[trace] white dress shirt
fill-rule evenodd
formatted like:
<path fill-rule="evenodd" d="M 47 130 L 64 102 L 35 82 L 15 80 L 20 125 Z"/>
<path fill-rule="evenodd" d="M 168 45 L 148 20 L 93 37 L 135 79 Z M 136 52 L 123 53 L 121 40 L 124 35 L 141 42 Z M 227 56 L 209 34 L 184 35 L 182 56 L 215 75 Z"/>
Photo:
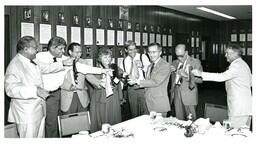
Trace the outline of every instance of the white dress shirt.
<path fill-rule="evenodd" d="M 229 116 L 236 116 L 251 115 L 252 113 L 252 93 L 251 95 L 252 78 L 251 71 L 248 65 L 240 58 L 238 58 L 231 63 L 227 71 L 226 71 L 222 73 L 210 73 L 202 72 L 202 76 L 203 80 L 208 81 L 214 81 L 221 82 L 225 81 L 225 85 L 227 94 L 228 112 Z"/>
<path fill-rule="evenodd" d="M 37 60 L 33 60 L 37 65 L 31 63 L 29 59 L 18 53 L 12 60 L 8 66 L 6 71 L 5 78 L 5 89 L 6 93 L 11 99 L 10 108 L 9 110 L 8 121 L 22 124 L 31 123 L 41 120 L 45 115 L 45 101 L 37 96 L 37 87 L 43 87 L 42 76 L 41 72 L 47 73 L 62 70 L 63 68 L 62 64 L 58 63 L 50 64 L 46 64 L 42 63 Z"/>
<path fill-rule="evenodd" d="M 120 64 L 120 68 L 124 71 L 128 73 L 129 75 L 130 73 L 134 76 L 135 76 L 135 72 L 131 70 L 133 69 L 131 68 L 132 66 L 131 62 L 138 61 L 140 61 L 140 53 L 136 53 L 135 57 L 134 57 L 132 61 L 132 57 L 128 56 L 124 59 L 125 69 L 125 71 L 124 68 L 123 63 Z M 137 79 L 142 80 L 144 79 L 143 74 L 143 72 L 142 71 L 143 70 L 146 74 L 149 65 L 151 64 L 148 58 L 145 54 L 142 54 L 142 57 L 143 67 L 142 70 L 139 67 L 138 71 L 139 73 L 139 78 Z"/>

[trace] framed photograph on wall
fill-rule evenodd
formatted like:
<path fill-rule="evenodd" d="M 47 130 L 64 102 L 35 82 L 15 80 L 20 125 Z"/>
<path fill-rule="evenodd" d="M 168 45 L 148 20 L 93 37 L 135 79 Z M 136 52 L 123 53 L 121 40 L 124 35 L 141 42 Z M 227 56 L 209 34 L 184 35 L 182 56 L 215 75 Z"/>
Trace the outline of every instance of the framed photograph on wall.
<path fill-rule="evenodd" d="M 113 21 L 114 20 L 110 19 L 108 21 L 108 27 L 109 29 L 113 29 L 114 25 L 113 26 Z"/>
<path fill-rule="evenodd" d="M 73 18 L 73 24 L 75 25 L 79 25 L 79 19 L 78 15 L 74 15 Z"/>
<path fill-rule="evenodd" d="M 161 27 L 159 26 L 157 26 L 157 33 L 160 33 L 161 29 Z"/>
<path fill-rule="evenodd" d="M 92 21 L 93 20 L 89 17 L 86 17 L 85 20 L 85 27 L 91 27 Z"/>
<path fill-rule="evenodd" d="M 41 18 L 42 22 L 47 23 L 49 22 L 49 11 L 47 10 L 42 10 L 41 14 Z"/>
<path fill-rule="evenodd" d="M 140 24 L 138 23 L 136 23 L 135 27 L 136 31 L 140 31 Z"/>
<path fill-rule="evenodd" d="M 147 26 L 148 25 L 144 24 L 143 29 L 144 32 L 147 32 Z"/>
<path fill-rule="evenodd" d="M 154 32 L 154 26 L 152 24 L 150 27 L 150 32 Z"/>
<path fill-rule="evenodd" d="M 120 20 L 118 22 L 118 29 L 121 30 L 123 29 L 123 22 L 124 21 Z"/>
<path fill-rule="evenodd" d="M 132 23 L 131 22 L 127 22 L 127 29 L 130 30 L 132 29 Z"/>
<path fill-rule="evenodd" d="M 101 18 L 98 18 L 97 21 L 97 27 L 100 28 L 102 27 L 102 23 L 103 23 Z"/>
<path fill-rule="evenodd" d="M 170 27 L 168 31 L 170 35 L 172 33 L 172 29 Z"/>
<path fill-rule="evenodd" d="M 58 15 L 58 20 L 59 24 L 61 24 L 65 22 L 64 13 L 63 12 L 59 12 Z"/>
<path fill-rule="evenodd" d="M 126 20 L 130 19 L 129 18 L 129 8 L 125 6 L 120 6 L 119 9 L 119 19 Z"/>
<path fill-rule="evenodd" d="M 24 8 L 23 11 L 23 17 L 24 21 L 31 21 L 32 19 L 32 10 L 29 8 Z"/>

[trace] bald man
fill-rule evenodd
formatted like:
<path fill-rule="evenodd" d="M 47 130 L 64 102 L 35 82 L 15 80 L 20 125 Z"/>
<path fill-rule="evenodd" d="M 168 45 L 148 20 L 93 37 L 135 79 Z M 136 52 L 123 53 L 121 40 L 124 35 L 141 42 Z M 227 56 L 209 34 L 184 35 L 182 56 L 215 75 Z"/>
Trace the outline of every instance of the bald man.
<path fill-rule="evenodd" d="M 175 107 L 176 117 L 181 120 L 185 120 L 187 119 L 189 114 L 192 114 L 192 119 L 195 120 L 196 118 L 196 107 L 198 103 L 198 94 L 197 83 L 202 83 L 202 79 L 200 78 L 195 77 L 194 75 L 190 73 L 192 69 L 197 69 L 202 71 L 202 68 L 200 60 L 190 57 L 186 48 L 185 44 L 178 44 L 175 49 L 175 54 L 176 52 L 177 59 L 173 61 L 172 65 L 176 68 L 176 71 L 172 73 L 172 82 L 171 95 L 171 99 L 175 101 L 174 102 Z"/>

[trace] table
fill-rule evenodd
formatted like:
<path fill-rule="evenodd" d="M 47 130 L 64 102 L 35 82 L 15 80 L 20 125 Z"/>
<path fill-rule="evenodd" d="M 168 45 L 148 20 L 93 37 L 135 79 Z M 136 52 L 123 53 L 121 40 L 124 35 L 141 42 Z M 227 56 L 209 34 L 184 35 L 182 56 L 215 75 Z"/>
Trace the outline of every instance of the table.
<path fill-rule="evenodd" d="M 171 137 L 175 137 L 175 140 L 178 141 L 183 140 L 188 138 L 184 136 L 185 130 L 186 132 L 185 128 L 180 128 L 176 125 L 165 124 L 167 123 L 174 119 L 175 118 L 164 118 L 160 117 L 155 119 L 156 120 L 152 120 L 149 115 L 143 115 L 138 117 L 137 117 L 112 126 L 110 127 L 116 131 L 121 131 L 122 129 L 129 133 L 129 132 L 133 134 L 133 136 L 128 136 L 128 138 L 149 139 L 163 138 L 170 139 Z M 212 127 L 205 133 L 204 134 L 196 133 L 190 138 L 195 139 L 211 139 L 213 138 L 211 137 L 224 139 L 236 137 L 237 138 L 245 138 L 244 136 L 238 135 L 231 136 L 231 134 L 227 134 L 225 129 L 221 127 Z M 92 133 L 89 137 L 94 138 L 113 138 L 113 135 L 109 134 L 105 134 L 101 131 L 97 131 L 99 132 Z M 178 121 L 183 122 L 183 125 L 188 125 L 192 122 L 186 121 Z M 252 135 L 247 133 L 245 134 L 248 138 Z"/>

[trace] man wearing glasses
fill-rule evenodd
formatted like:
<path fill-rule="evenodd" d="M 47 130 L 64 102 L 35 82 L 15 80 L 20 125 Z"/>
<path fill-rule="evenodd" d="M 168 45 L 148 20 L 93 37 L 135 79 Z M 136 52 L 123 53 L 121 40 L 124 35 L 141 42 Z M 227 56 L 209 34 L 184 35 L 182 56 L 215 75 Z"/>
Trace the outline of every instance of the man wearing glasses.
<path fill-rule="evenodd" d="M 224 82 L 225 82 L 225 84 L 227 95 L 228 112 L 229 120 L 231 123 L 231 127 L 235 128 L 239 128 L 243 126 L 249 126 L 246 128 L 249 128 L 251 123 L 252 107 L 252 95 L 251 91 L 252 83 L 252 76 L 251 71 L 249 67 L 245 61 L 241 58 L 241 54 L 242 52 L 240 46 L 235 44 L 229 44 L 227 47 L 225 56 L 230 65 L 226 71 L 222 73 L 213 73 L 203 72 L 199 70 L 195 69 L 191 72 L 196 76 L 201 76 L 203 80 L 207 81 Z"/>
<path fill-rule="evenodd" d="M 149 112 L 154 111 L 163 114 L 161 115 L 165 117 L 167 116 L 167 112 L 170 111 L 170 106 L 167 89 L 168 84 L 170 75 L 173 70 L 174 72 L 174 68 L 167 62 L 163 59 L 161 57 L 162 52 L 162 48 L 158 43 L 154 43 L 149 45 L 148 49 L 148 53 L 151 61 L 151 64 L 148 69 L 146 75 L 145 80 L 142 80 L 134 78 L 134 77 L 129 79 L 129 84 L 136 84 L 140 87 L 144 87 L 145 89 L 145 93 L 146 101 Z"/>
<path fill-rule="evenodd" d="M 185 44 L 178 44 L 175 49 L 176 57 L 177 55 L 177 60 L 174 60 L 172 64 L 175 68 L 176 72 L 173 72 L 172 77 L 171 100 L 174 100 L 175 109 L 176 117 L 181 120 L 185 120 L 188 118 L 189 114 L 192 114 L 192 119 L 195 120 L 196 118 L 196 107 L 198 103 L 198 94 L 197 83 L 202 83 L 202 79 L 194 77 L 191 73 L 192 68 L 193 69 L 197 69 L 201 71 L 202 71 L 202 68 L 200 60 L 190 57 L 186 48 Z"/>

